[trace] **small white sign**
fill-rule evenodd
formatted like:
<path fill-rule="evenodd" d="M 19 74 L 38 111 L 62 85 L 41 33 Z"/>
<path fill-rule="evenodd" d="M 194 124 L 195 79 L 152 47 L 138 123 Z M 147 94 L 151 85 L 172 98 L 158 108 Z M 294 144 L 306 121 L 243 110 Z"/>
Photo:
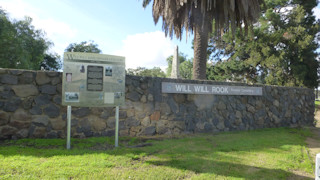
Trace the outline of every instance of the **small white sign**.
<path fill-rule="evenodd" d="M 104 103 L 107 104 L 113 104 L 114 102 L 114 93 L 112 92 L 106 92 L 104 95 Z"/>

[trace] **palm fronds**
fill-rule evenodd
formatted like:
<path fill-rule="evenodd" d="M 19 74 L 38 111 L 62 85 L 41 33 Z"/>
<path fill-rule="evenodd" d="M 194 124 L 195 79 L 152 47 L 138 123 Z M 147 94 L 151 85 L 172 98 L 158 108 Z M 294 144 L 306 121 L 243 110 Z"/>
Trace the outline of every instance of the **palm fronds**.
<path fill-rule="evenodd" d="M 207 19 L 211 23 L 215 20 L 215 25 L 214 30 L 221 36 L 224 32 L 229 31 L 229 25 L 234 33 L 236 26 L 241 27 L 243 24 L 246 30 L 248 26 L 253 24 L 258 19 L 260 12 L 260 6 L 263 2 L 263 0 L 153 0 L 153 14 L 154 22 L 157 23 L 162 16 L 163 23 L 162 27 L 167 37 L 168 34 L 172 38 L 175 33 L 176 37 L 181 39 L 181 37 L 183 30 L 188 31 L 193 31 L 195 26 L 201 27 Z M 146 7 L 152 0 L 143 0 L 143 6 Z M 202 13 L 199 16 L 198 12 Z M 200 8 L 200 11 L 196 8 Z M 209 29 L 212 31 L 212 28 Z"/>

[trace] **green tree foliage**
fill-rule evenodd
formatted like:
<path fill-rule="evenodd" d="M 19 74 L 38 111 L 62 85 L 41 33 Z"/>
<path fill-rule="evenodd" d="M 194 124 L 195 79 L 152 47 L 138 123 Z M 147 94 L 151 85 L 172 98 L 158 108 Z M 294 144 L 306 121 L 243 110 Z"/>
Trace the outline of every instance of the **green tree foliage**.
<path fill-rule="evenodd" d="M 148 69 L 144 67 L 139 67 L 135 69 L 129 68 L 126 73 L 129 75 L 143 76 L 152 77 L 166 77 L 166 75 L 159 67 L 155 67 L 151 69 Z"/>
<path fill-rule="evenodd" d="M 193 75 L 193 61 L 191 60 L 187 60 L 183 62 L 182 62 L 179 67 L 179 74 L 181 78 L 188 79 L 192 79 Z"/>
<path fill-rule="evenodd" d="M 52 43 L 45 38 L 45 34 L 43 31 L 35 29 L 32 23 L 32 18 L 27 17 L 23 20 L 18 21 L 16 20 L 10 20 L 8 16 L 5 11 L 0 8 L 0 67 L 5 68 L 30 69 L 36 70 L 40 69 L 42 61 L 46 55 L 46 52 Z"/>
<path fill-rule="evenodd" d="M 210 67 L 207 75 L 209 79 L 242 81 L 266 83 L 266 84 L 286 86 L 303 86 L 312 88 L 317 86 L 317 69 L 319 66 L 316 50 L 319 47 L 317 41 L 319 29 L 319 22 L 316 22 L 312 10 L 317 4 L 316 0 L 305 1 L 301 0 L 288 1 L 284 0 L 266 0 L 264 12 L 260 18 L 258 24 L 252 29 L 251 36 L 245 39 L 240 33 L 239 29 L 234 37 L 229 33 L 223 36 L 222 41 L 218 41 L 213 38 L 208 49 L 210 56 L 213 60 L 221 60 L 223 57 L 228 59 L 227 61 L 219 62 Z"/>
<path fill-rule="evenodd" d="M 192 78 L 193 62 L 192 60 L 187 60 L 187 56 L 182 53 L 179 53 L 179 72 L 180 77 L 186 79 L 190 79 Z M 171 78 L 172 66 L 173 56 L 171 55 L 166 59 L 168 64 L 168 68 L 166 70 L 167 77 Z"/>
<path fill-rule="evenodd" d="M 44 60 L 42 61 L 41 65 L 41 69 L 53 71 L 57 71 L 62 68 L 61 58 L 58 54 L 54 53 L 55 54 L 45 54 Z"/>
<path fill-rule="evenodd" d="M 84 41 L 80 43 L 73 43 L 69 44 L 69 46 L 64 50 L 67 52 L 78 52 L 95 53 L 99 53 L 103 52 L 98 48 L 98 45 L 94 43 L 94 41 Z"/>

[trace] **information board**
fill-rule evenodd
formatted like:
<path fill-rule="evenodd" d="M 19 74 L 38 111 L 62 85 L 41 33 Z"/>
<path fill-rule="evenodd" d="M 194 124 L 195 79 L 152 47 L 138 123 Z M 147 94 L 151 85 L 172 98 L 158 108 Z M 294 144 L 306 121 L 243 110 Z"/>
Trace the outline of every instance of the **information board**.
<path fill-rule="evenodd" d="M 82 107 L 96 107 L 119 106 L 124 104 L 125 100 L 125 58 L 120 56 L 107 55 L 103 54 L 72 52 L 65 52 L 64 56 L 62 88 L 62 104 L 66 105 Z"/>

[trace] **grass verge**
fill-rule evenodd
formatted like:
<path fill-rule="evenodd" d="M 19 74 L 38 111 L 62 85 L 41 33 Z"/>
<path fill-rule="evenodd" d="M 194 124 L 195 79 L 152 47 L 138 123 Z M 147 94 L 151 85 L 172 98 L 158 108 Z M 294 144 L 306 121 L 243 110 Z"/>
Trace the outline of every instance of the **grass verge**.
<path fill-rule="evenodd" d="M 72 149 L 68 151 L 65 147 L 65 140 L 59 139 L 26 139 L 14 141 L 5 141 L 0 144 L 0 179 L 51 179 L 55 178 L 64 179 L 283 179 L 295 177 L 300 178 L 307 178 L 303 174 L 309 175 L 313 173 L 312 164 L 309 159 L 304 141 L 306 137 L 312 135 L 308 129 L 298 129 L 281 128 L 277 129 L 268 129 L 243 132 L 222 133 L 217 135 L 203 134 L 183 138 L 156 140 L 148 140 L 136 138 L 120 138 L 120 148 L 112 148 L 113 138 L 102 138 L 72 139 Z M 131 148 L 140 143 L 147 143 L 152 146 Z M 300 175 L 293 173 L 298 171 Z"/>

